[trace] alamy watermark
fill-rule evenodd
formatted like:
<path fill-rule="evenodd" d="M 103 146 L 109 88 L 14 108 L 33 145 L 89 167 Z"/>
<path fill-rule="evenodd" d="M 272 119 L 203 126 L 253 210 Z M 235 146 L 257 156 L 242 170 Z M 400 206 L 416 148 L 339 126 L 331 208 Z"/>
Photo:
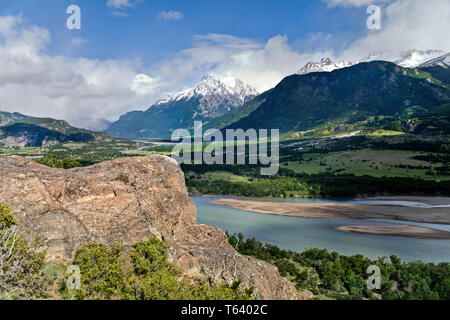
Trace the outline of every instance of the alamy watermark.
<path fill-rule="evenodd" d="M 66 280 L 66 285 L 68 289 L 73 290 L 77 290 L 81 288 L 81 271 L 79 267 L 80 266 L 73 265 L 69 266 L 66 272 L 70 275 L 69 276 Z"/>
<path fill-rule="evenodd" d="M 66 13 L 70 15 L 67 19 L 66 24 L 67 28 L 70 30 L 80 30 L 81 28 L 81 10 L 79 6 L 75 5 L 71 5 L 66 9 Z"/>
<path fill-rule="evenodd" d="M 380 30 L 381 28 L 381 20 L 382 16 L 381 11 L 381 7 L 377 5 L 370 5 L 367 9 L 367 14 L 371 15 L 367 18 L 367 28 L 370 30 Z"/>
<path fill-rule="evenodd" d="M 381 272 L 380 267 L 375 265 L 372 265 L 368 267 L 367 272 L 370 275 L 366 282 L 367 286 L 368 289 L 372 290 L 377 289 L 377 290 L 381 289 Z"/>
<path fill-rule="evenodd" d="M 215 129 L 209 129 L 203 133 L 203 123 L 197 120 L 194 124 L 194 134 L 192 135 L 188 129 L 178 129 L 173 132 L 172 137 L 172 142 L 180 142 L 172 149 L 172 158 L 176 160 L 179 164 L 207 164 L 211 165 L 215 164 L 240 165 L 258 165 L 267 166 L 261 168 L 261 175 L 269 176 L 276 175 L 279 170 L 279 129 L 272 129 L 269 137 L 267 129 L 249 129 L 245 131 L 242 129 L 229 129 L 225 130 L 225 138 L 222 131 Z M 270 145 L 270 156 L 269 153 L 269 143 Z"/>

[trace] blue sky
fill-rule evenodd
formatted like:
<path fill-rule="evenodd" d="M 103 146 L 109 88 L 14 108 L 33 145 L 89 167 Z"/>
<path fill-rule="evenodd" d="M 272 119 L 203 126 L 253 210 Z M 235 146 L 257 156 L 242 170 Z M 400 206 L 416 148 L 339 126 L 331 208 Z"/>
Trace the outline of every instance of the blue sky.
<path fill-rule="evenodd" d="M 198 0 L 157 1 L 153 0 L 143 0 L 131 7 L 126 7 L 122 10 L 106 7 L 106 0 L 28 0 L 24 1 L 12 0 L 2 0 L 0 15 L 18 14 L 22 12 L 25 22 L 49 29 L 53 40 L 48 48 L 50 54 L 59 54 L 79 56 L 98 59 L 116 58 L 125 58 L 129 59 L 140 58 L 147 66 L 167 58 L 179 51 L 190 46 L 193 35 L 214 33 L 227 34 L 259 41 L 264 41 L 278 34 L 287 35 L 290 45 L 303 51 L 309 51 L 325 48 L 342 50 L 342 44 L 354 41 L 365 33 L 365 22 L 366 16 L 365 7 L 339 7 L 328 8 L 328 4 L 323 1 L 299 0 L 267 0 L 263 1 L 249 0 L 216 0 L 212 1 Z M 82 31 L 65 29 L 65 22 L 68 16 L 65 11 L 71 3 L 80 6 L 82 13 Z M 180 11 L 184 17 L 179 20 L 165 20 L 158 17 L 159 12 Z M 88 41 L 80 48 L 75 49 L 69 47 L 73 37 L 80 37 Z M 310 35 L 319 33 L 335 35 L 328 40 L 313 41 Z M 125 13 L 127 17 L 112 15 L 117 11 Z"/>
<path fill-rule="evenodd" d="M 233 74 L 261 92 L 270 89 L 285 77 L 296 72 L 307 63 L 327 57 L 337 60 L 346 60 L 356 63 L 374 58 L 394 61 L 409 49 L 450 51 L 450 0 L 433 0 L 432 4 L 422 0 L 171 0 L 0 0 L 0 110 L 21 112 L 33 116 L 45 116 L 67 120 L 74 125 L 94 129 L 100 119 L 115 120 L 121 115 L 132 110 L 145 110 L 159 99 L 192 86 L 209 72 L 220 78 Z M 369 30 L 366 26 L 368 5 L 380 5 L 383 19 L 380 30 Z M 67 7 L 75 4 L 81 8 L 82 30 L 66 29 Z"/>

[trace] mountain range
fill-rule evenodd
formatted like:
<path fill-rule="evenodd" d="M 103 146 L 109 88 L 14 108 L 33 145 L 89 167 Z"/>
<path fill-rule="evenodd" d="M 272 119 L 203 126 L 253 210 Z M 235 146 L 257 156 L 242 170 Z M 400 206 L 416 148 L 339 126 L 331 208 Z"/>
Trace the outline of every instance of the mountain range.
<path fill-rule="evenodd" d="M 230 76 L 222 80 L 217 78 L 212 75 L 207 75 L 194 87 L 179 93 L 173 96 L 162 99 L 145 111 L 136 111 L 125 114 L 116 122 L 112 123 L 106 132 L 114 136 L 118 136 L 126 138 L 166 137 L 170 137 L 173 131 L 179 128 L 192 128 L 196 120 L 208 121 L 240 108 L 246 102 L 252 99 L 258 95 L 257 91 L 236 77 Z"/>
<path fill-rule="evenodd" d="M 364 62 L 354 65 L 348 61 L 335 62 L 328 58 L 323 59 L 319 62 L 309 62 L 295 74 L 284 79 L 274 88 L 259 95 L 251 88 L 236 78 L 234 86 L 226 84 L 212 76 L 207 76 L 195 87 L 160 101 L 146 111 L 128 113 L 111 125 L 107 132 L 112 135 L 129 138 L 162 137 L 170 137 L 172 131 L 178 128 L 192 129 L 194 120 L 203 120 L 206 128 L 278 128 L 283 132 L 301 132 L 332 123 L 339 125 L 360 123 L 374 116 L 385 116 L 398 117 L 411 108 L 419 107 L 427 110 L 432 107 L 448 103 L 450 98 L 449 89 L 450 85 L 449 54 L 443 55 L 441 51 L 431 50 L 426 51 L 409 50 L 395 63 L 383 61 Z"/>
<path fill-rule="evenodd" d="M 145 111 L 135 111 L 127 113 L 109 126 L 105 133 L 113 136 L 125 138 L 169 138 L 175 129 L 181 128 L 192 129 L 194 121 L 201 120 L 206 128 L 246 128 L 278 128 L 282 133 L 297 132 L 306 132 L 322 126 L 348 128 L 359 123 L 375 123 L 371 119 L 379 117 L 391 117 L 391 123 L 405 120 L 406 115 L 422 123 L 429 123 L 433 118 L 441 129 L 450 124 L 447 107 L 450 100 L 450 53 L 434 57 L 441 51 L 425 51 L 411 50 L 404 54 L 402 61 L 398 60 L 394 63 L 383 61 L 364 62 L 354 65 L 347 61 L 335 62 L 328 58 L 323 59 L 319 62 L 309 62 L 299 72 L 284 79 L 274 88 L 260 94 L 254 89 L 233 75 L 220 79 L 208 74 L 196 86 L 159 101 Z M 18 113 L 0 112 L 0 143 L 18 146 L 41 146 L 55 143 L 89 141 L 109 138 L 105 134 L 74 128 L 64 121 L 50 119 L 34 118 Z M 431 60 L 423 62 L 425 58 L 433 56 Z M 402 65 L 414 65 L 413 69 Z"/>
<path fill-rule="evenodd" d="M 303 75 L 293 75 L 286 78 L 272 90 L 266 100 L 252 113 L 231 125 L 227 128 L 240 128 L 244 129 L 255 128 L 279 129 L 283 132 L 305 131 L 331 123 L 338 125 L 347 124 L 353 124 L 364 121 L 372 117 L 401 115 L 411 108 L 420 107 L 428 110 L 440 105 L 450 102 L 450 90 L 443 81 L 443 77 L 436 79 L 420 69 L 408 69 L 386 61 L 375 61 L 359 64 L 332 72 L 314 73 Z"/>

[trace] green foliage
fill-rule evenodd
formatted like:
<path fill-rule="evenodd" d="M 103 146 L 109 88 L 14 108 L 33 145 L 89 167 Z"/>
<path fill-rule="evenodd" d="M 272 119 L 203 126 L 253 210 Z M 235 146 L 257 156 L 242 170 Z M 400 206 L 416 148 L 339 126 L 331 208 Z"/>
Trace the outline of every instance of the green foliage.
<path fill-rule="evenodd" d="M 268 177 L 259 176 L 259 169 L 247 166 L 182 165 L 183 170 L 186 174 L 186 184 L 190 193 L 214 194 L 259 197 L 298 197 L 302 198 L 335 197 L 350 197 L 367 194 L 401 194 L 418 192 L 431 195 L 442 194 L 450 195 L 450 180 L 441 181 L 427 180 L 415 178 L 387 177 L 357 176 L 353 174 L 340 174 L 332 172 L 328 173 L 313 174 L 297 173 L 289 169 L 281 168 L 276 176 Z M 231 181 L 219 179 L 215 180 L 203 179 L 202 174 L 216 171 L 228 172 L 249 178 L 247 182 Z M 442 167 L 442 176 L 446 172 L 446 167 Z"/>
<path fill-rule="evenodd" d="M 228 112 L 222 116 L 212 119 L 207 123 L 205 123 L 205 130 L 212 128 L 213 129 L 222 129 L 250 115 L 254 111 L 260 107 L 266 100 L 272 90 L 269 90 L 259 95 L 253 99 L 247 102 L 240 108 Z"/>
<path fill-rule="evenodd" d="M 60 285 L 59 292 L 64 299 L 115 299 L 138 300 L 246 300 L 251 299 L 253 289 L 241 289 L 239 280 L 231 284 L 221 283 L 213 284 L 209 281 L 198 279 L 184 279 L 180 271 L 169 262 L 166 253 L 168 244 L 154 237 L 146 242 L 138 243 L 126 251 L 119 241 L 110 246 L 94 243 L 87 243 L 77 250 L 70 264 L 80 267 L 81 283 L 81 288 L 72 290 L 68 288 L 65 281 L 59 281 Z M 48 298 L 52 283 L 63 278 L 67 279 L 70 275 L 63 271 L 67 266 L 55 263 L 44 264 L 46 252 L 41 247 L 38 239 L 32 242 L 27 241 L 19 233 L 16 220 L 11 214 L 11 208 L 6 204 L 0 204 L 0 299 L 37 299 Z"/>
<path fill-rule="evenodd" d="M 40 159 L 35 160 L 36 162 L 50 167 L 57 168 L 70 169 L 76 167 L 80 167 L 83 165 L 78 161 L 77 160 L 70 158 L 62 158 L 57 155 L 51 154 L 50 154 Z"/>
<path fill-rule="evenodd" d="M 47 297 L 47 288 L 49 281 L 42 273 L 44 266 L 45 251 L 42 250 L 38 238 L 31 242 L 22 237 L 17 226 L 17 222 L 11 214 L 11 210 L 7 204 L 0 204 L 0 299 L 39 299 Z"/>
<path fill-rule="evenodd" d="M 11 213 L 11 209 L 9 205 L 6 203 L 0 203 L 0 227 L 4 228 L 5 229 L 9 228 L 14 225 L 18 224 L 15 218 Z"/>
<path fill-rule="evenodd" d="M 75 295 L 79 300 L 87 297 L 101 299 L 109 299 L 120 296 L 124 289 L 125 285 L 125 272 L 121 259 L 122 247 L 118 242 L 110 247 L 99 244 L 92 243 L 83 245 L 76 253 L 73 260 L 73 264 L 79 266 L 81 271 L 81 275 L 82 289 L 76 290 Z"/>
<path fill-rule="evenodd" d="M 298 197 L 302 198 L 333 197 L 351 197 L 362 195 L 420 193 L 432 195 L 441 194 L 450 194 L 450 186 L 448 160 L 450 149 L 447 137 L 406 136 L 380 137 L 355 136 L 343 139 L 330 139 L 303 141 L 287 141 L 281 144 L 280 159 L 281 166 L 278 174 L 270 177 L 260 175 L 260 167 L 256 165 L 192 165 L 182 164 L 188 190 L 192 193 L 263 197 Z M 379 153 L 384 155 L 376 163 L 374 157 L 364 156 L 372 162 L 370 166 L 361 159 L 366 152 L 370 155 Z M 301 168 L 313 168 L 310 173 Z M 398 153 L 403 158 L 399 159 Z M 430 153 L 429 157 L 424 155 Z"/>
<path fill-rule="evenodd" d="M 182 278 L 181 272 L 168 261 L 166 253 L 169 245 L 153 236 L 149 241 L 135 244 L 128 252 L 117 242 L 110 247 L 93 243 L 82 246 L 76 253 L 72 263 L 80 267 L 82 288 L 75 290 L 69 290 L 63 281 L 60 289 L 64 298 L 73 299 L 115 299 L 138 300 L 185 300 L 189 299 L 202 300 L 220 299 L 237 300 L 250 299 L 253 290 L 241 290 L 239 281 L 229 285 L 222 283 L 213 285 L 200 279 L 192 279 L 188 281 Z"/>
<path fill-rule="evenodd" d="M 350 257 L 320 249 L 309 249 L 301 253 L 279 249 L 278 247 L 268 244 L 264 244 L 254 239 L 244 240 L 243 235 L 228 235 L 229 241 L 240 253 L 270 262 L 278 268 L 281 275 L 294 282 L 299 290 L 306 289 L 321 297 L 325 296 L 336 299 L 376 299 L 380 297 L 386 300 L 434 300 L 439 299 L 446 300 L 450 299 L 450 263 L 435 264 L 418 262 L 404 263 L 396 256 L 371 260 L 359 254 Z M 373 264 L 380 267 L 382 278 L 381 289 L 372 291 L 367 288 L 366 281 L 369 276 L 366 269 Z"/>

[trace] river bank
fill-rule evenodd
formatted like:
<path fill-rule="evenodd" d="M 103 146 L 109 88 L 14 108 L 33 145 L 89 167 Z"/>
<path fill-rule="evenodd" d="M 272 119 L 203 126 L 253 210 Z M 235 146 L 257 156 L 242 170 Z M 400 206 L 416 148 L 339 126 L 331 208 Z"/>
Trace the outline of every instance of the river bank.
<path fill-rule="evenodd" d="M 350 226 L 388 227 L 408 225 L 450 232 L 450 224 L 434 224 L 388 219 L 359 219 L 345 218 L 341 219 L 331 218 L 307 218 L 260 213 L 232 208 L 228 206 L 216 204 L 215 201 L 227 198 L 222 196 L 192 196 L 197 208 L 197 223 L 213 226 L 233 234 L 243 233 L 246 238 L 254 238 L 264 243 L 269 243 L 277 246 L 282 249 L 302 252 L 310 248 L 316 248 L 325 249 L 349 256 L 361 254 L 374 259 L 385 256 L 395 255 L 406 261 L 419 261 L 437 263 L 450 261 L 450 239 L 439 239 L 388 235 L 350 232 L 345 232 L 338 229 L 339 227 Z M 275 202 L 280 204 L 298 202 L 310 204 L 333 203 L 345 203 L 351 199 L 332 200 L 328 199 L 301 199 L 297 200 L 278 199 L 238 198 L 238 200 L 259 200 Z M 391 207 L 385 207 L 387 211 Z"/>
<path fill-rule="evenodd" d="M 215 204 L 241 210 L 264 214 L 304 218 L 337 219 L 379 219 L 438 224 L 450 224 L 450 198 L 412 197 L 385 197 L 358 199 L 351 203 L 336 203 L 288 202 L 257 200 L 227 199 L 219 199 L 212 202 Z M 402 226 L 376 228 L 378 227 L 348 228 L 344 226 L 337 229 L 341 231 L 383 235 L 411 237 L 417 237 L 423 239 L 450 239 L 450 233 L 428 228 L 413 228 L 407 224 Z"/>
<path fill-rule="evenodd" d="M 381 227 L 371 226 L 341 226 L 336 228 L 337 230 L 345 232 L 368 234 L 382 235 L 389 236 L 397 236 L 414 238 L 419 239 L 437 240 L 450 239 L 450 232 L 428 228 L 426 228 L 408 225 L 400 225 L 398 226 Z"/>

